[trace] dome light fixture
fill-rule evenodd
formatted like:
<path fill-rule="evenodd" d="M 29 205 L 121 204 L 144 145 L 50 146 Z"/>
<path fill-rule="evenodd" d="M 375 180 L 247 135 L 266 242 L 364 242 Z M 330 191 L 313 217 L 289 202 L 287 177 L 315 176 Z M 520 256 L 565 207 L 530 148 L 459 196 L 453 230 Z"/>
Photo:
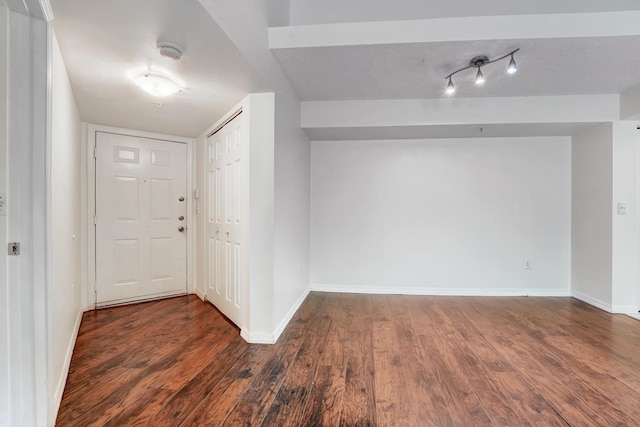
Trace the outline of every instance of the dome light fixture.
<path fill-rule="evenodd" d="M 486 81 L 482 71 L 482 67 L 502 60 L 509 57 L 510 59 L 507 69 L 507 74 L 513 74 L 517 72 L 518 68 L 513 55 L 521 49 L 518 48 L 498 58 L 491 60 L 486 56 L 482 55 L 472 58 L 468 65 L 453 72 L 446 76 L 445 78 L 448 82 L 445 90 L 446 94 L 451 95 L 455 92 L 455 86 L 452 79 L 455 74 L 475 67 L 477 70 L 475 81 L 476 85 L 483 85 Z"/>
<path fill-rule="evenodd" d="M 182 91 L 182 86 L 166 75 L 153 71 L 146 71 L 133 77 L 133 81 L 142 89 L 153 96 L 160 98 L 172 95 Z"/>

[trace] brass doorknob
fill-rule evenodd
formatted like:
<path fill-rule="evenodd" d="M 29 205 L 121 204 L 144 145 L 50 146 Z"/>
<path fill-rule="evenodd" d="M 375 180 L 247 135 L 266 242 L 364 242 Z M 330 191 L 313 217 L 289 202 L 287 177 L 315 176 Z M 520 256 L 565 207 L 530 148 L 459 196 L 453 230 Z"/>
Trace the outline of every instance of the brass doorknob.
<path fill-rule="evenodd" d="M 178 227 L 178 231 L 180 232 L 184 232 L 185 228 L 183 226 L 179 226 L 181 227 Z"/>
<path fill-rule="evenodd" d="M 181 202 L 183 202 L 185 199 L 182 195 L 178 200 Z"/>
<path fill-rule="evenodd" d="M 184 216 L 180 215 L 178 218 L 179 221 L 183 221 L 184 220 Z"/>

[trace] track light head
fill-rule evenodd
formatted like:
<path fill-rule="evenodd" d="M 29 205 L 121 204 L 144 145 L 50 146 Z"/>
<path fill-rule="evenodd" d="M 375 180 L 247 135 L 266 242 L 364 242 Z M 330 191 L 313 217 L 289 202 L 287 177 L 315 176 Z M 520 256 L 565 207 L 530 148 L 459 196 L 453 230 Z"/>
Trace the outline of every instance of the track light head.
<path fill-rule="evenodd" d="M 485 79 L 480 67 L 478 67 L 478 69 L 475 80 L 475 84 L 478 85 L 482 85 L 485 83 Z"/>
<path fill-rule="evenodd" d="M 515 60 L 512 53 L 510 61 L 507 68 L 507 73 L 512 74 L 516 73 L 518 68 Z"/>
<path fill-rule="evenodd" d="M 452 81 L 452 79 L 450 76 L 449 79 L 446 89 L 446 93 L 449 95 L 451 95 L 455 93 L 455 87 Z"/>

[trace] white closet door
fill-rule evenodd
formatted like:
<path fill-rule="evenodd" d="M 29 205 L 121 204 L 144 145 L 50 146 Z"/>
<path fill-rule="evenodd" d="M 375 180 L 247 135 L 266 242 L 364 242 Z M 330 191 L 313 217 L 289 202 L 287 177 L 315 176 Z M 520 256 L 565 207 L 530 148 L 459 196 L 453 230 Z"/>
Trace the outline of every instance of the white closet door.
<path fill-rule="evenodd" d="M 241 326 L 243 301 L 242 292 L 246 282 L 248 221 L 248 173 L 247 144 L 242 134 L 242 113 L 213 135 L 207 138 L 207 215 L 206 222 L 207 244 L 207 299 L 237 325 Z"/>
<path fill-rule="evenodd" d="M 187 144 L 98 132 L 96 138 L 96 300 L 99 305 L 127 302 L 154 297 L 186 293 L 186 178 Z"/>

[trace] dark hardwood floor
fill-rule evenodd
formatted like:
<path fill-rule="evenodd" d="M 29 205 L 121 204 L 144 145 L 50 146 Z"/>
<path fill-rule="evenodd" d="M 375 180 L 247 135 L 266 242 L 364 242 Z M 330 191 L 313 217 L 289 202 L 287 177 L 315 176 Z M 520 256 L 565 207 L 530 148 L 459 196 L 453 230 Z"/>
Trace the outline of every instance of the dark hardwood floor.
<path fill-rule="evenodd" d="M 259 426 L 640 426 L 640 322 L 623 315 L 611 315 L 570 298 L 385 296 L 311 293 L 276 345 L 248 345 L 239 336 L 239 331 L 212 307 L 191 296 L 84 313 L 57 422 L 58 426 L 202 426 L 206 425 Z"/>

